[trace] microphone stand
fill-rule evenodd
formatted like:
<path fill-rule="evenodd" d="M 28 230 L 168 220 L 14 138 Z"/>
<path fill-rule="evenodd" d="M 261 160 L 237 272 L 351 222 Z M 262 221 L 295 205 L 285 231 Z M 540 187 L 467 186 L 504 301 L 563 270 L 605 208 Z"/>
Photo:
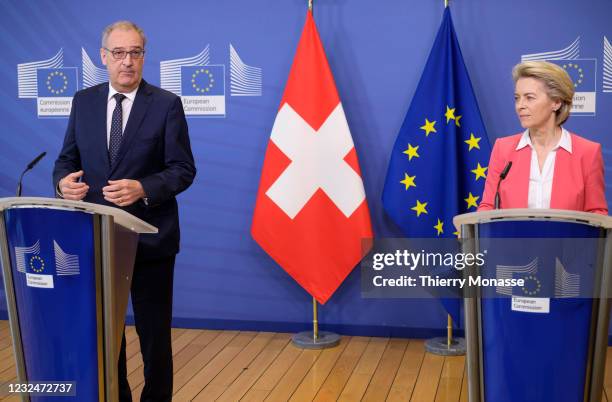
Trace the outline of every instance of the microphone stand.
<path fill-rule="evenodd" d="M 500 209 L 501 203 L 499 190 L 502 182 L 507 176 L 512 166 L 512 161 L 509 161 L 501 173 L 499 181 L 498 181 L 495 195 L 494 204 L 494 209 Z"/>
<path fill-rule="evenodd" d="M 25 174 L 26 173 L 34 167 L 46 154 L 46 152 L 42 152 L 42 153 L 29 163 L 26 168 L 21 174 L 18 182 L 16 194 L 17 197 L 21 197 L 22 191 L 22 181 Z"/>

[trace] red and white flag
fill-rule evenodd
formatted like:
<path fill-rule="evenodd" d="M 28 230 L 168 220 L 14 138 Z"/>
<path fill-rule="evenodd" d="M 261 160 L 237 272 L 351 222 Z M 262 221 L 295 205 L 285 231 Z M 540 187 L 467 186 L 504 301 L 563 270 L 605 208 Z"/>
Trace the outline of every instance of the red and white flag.
<path fill-rule="evenodd" d="M 312 16 L 309 11 L 266 151 L 252 225 L 252 237 L 277 263 L 321 304 L 327 301 L 367 251 L 363 245 L 363 240 L 372 238 L 370 216 L 355 148 L 329 65 Z"/>

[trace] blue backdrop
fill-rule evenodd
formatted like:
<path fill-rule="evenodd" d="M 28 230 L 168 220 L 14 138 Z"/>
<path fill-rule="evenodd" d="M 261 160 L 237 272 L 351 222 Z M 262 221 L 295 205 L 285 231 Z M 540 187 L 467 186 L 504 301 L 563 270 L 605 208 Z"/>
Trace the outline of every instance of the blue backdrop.
<path fill-rule="evenodd" d="M 196 181 L 179 199 L 181 210 L 182 250 L 177 259 L 174 314 L 176 324 L 203 327 L 295 330 L 307 327 L 311 319 L 311 298 L 254 243 L 249 234 L 254 202 L 265 149 L 305 17 L 307 0 L 258 0 L 154 2 L 109 0 L 105 2 L 4 0 L 0 5 L 0 114 L 2 125 L 0 156 L 0 196 L 13 196 L 20 171 L 37 154 L 45 149 L 49 154 L 25 179 L 24 195 L 53 196 L 51 174 L 53 162 L 59 151 L 67 121 L 65 117 L 38 117 L 38 113 L 54 113 L 38 103 L 47 100 L 62 102 L 74 81 L 79 90 L 104 78 L 99 57 L 100 33 L 107 24 L 120 19 L 130 19 L 142 26 L 148 37 L 144 76 L 150 83 L 181 91 L 180 83 L 172 87 L 172 77 L 190 69 L 176 65 L 216 65 L 215 74 L 224 74 L 224 91 L 214 99 L 213 115 L 189 117 L 190 133 L 198 170 Z M 443 1 L 367 0 L 315 0 L 314 14 L 341 97 L 360 160 L 376 237 L 399 236 L 399 232 L 382 212 L 381 195 L 390 152 L 429 53 L 443 13 Z M 612 104 L 612 84 L 603 80 L 605 68 L 612 74 L 612 66 L 604 65 L 604 36 L 612 39 L 612 3 L 606 0 L 584 2 L 561 0 L 496 2 L 461 0 L 451 1 L 454 24 L 490 140 L 521 131 L 513 110 L 513 86 L 509 71 L 523 56 L 560 51 L 556 56 L 585 66 L 583 91 L 587 100 L 581 116 L 572 116 L 565 127 L 603 144 L 608 197 L 611 201 L 612 138 L 608 134 Z M 446 326 L 445 313 L 436 300 L 368 300 L 360 298 L 359 273 L 356 269 L 319 313 L 322 326 L 345 333 L 429 336 Z M 51 81 L 45 89 L 45 78 L 29 75 L 36 66 L 64 72 L 68 81 Z"/>

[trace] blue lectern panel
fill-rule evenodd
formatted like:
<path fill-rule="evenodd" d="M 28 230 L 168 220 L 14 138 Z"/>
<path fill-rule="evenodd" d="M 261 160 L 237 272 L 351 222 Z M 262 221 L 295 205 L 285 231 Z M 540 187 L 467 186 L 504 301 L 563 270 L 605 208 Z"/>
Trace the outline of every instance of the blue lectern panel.
<path fill-rule="evenodd" d="M 497 298 L 484 298 L 481 300 L 485 401 L 504 402 L 583 402 L 592 306 L 592 300 L 585 298 L 540 298 L 548 303 L 543 311 L 531 312 L 516 310 L 513 297 Z M 493 254 L 509 254 L 491 249 L 505 244 L 497 240 L 490 239 L 503 237 L 524 238 L 547 237 L 553 243 L 558 239 L 557 253 L 564 254 L 564 238 L 595 238 L 600 236 L 599 229 L 580 224 L 552 222 L 510 222 L 506 221 L 479 225 L 480 249 L 489 248 L 489 257 Z M 533 246 L 526 240 L 523 248 L 513 250 L 511 257 L 506 257 L 508 265 L 516 264 L 521 257 L 531 260 Z M 585 266 L 594 266 L 597 257 L 596 242 L 586 241 L 581 260 Z M 539 253 L 542 260 L 550 259 L 550 253 L 555 251 L 546 247 Z M 544 269 L 550 269 L 549 263 Z M 518 242 L 511 242 L 514 247 Z M 525 260 L 522 264 L 530 264 Z"/>
<path fill-rule="evenodd" d="M 28 381 L 75 381 L 77 395 L 72 399 L 80 401 L 98 401 L 98 368 L 93 226 L 93 216 L 87 213 L 37 208 L 20 208 L 5 211 L 5 215 L 15 293 Z M 33 401 L 39 400 L 50 401 L 67 401 L 68 397 L 32 397 Z"/>

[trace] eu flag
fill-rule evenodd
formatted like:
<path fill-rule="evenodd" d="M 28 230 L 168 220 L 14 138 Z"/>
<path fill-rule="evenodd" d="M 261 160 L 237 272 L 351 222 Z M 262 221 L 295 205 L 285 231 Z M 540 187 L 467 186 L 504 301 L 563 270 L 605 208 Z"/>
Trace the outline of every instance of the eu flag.
<path fill-rule="evenodd" d="M 37 75 L 38 97 L 72 97 L 77 90 L 77 68 L 73 67 L 64 67 L 62 68 L 41 68 L 37 69 Z"/>
<path fill-rule="evenodd" d="M 406 237 L 454 237 L 458 235 L 452 224 L 453 217 L 458 214 L 475 211 L 483 192 L 490 152 L 490 145 L 456 36 L 448 6 L 414 96 L 398 135 L 392 151 L 382 197 L 384 208 Z M 457 322 L 459 315 L 459 299 L 443 301 L 447 310 Z"/>
<path fill-rule="evenodd" d="M 181 83 L 182 95 L 187 96 L 223 96 L 225 92 L 224 83 L 224 65 L 206 65 L 204 66 L 181 66 Z"/>

